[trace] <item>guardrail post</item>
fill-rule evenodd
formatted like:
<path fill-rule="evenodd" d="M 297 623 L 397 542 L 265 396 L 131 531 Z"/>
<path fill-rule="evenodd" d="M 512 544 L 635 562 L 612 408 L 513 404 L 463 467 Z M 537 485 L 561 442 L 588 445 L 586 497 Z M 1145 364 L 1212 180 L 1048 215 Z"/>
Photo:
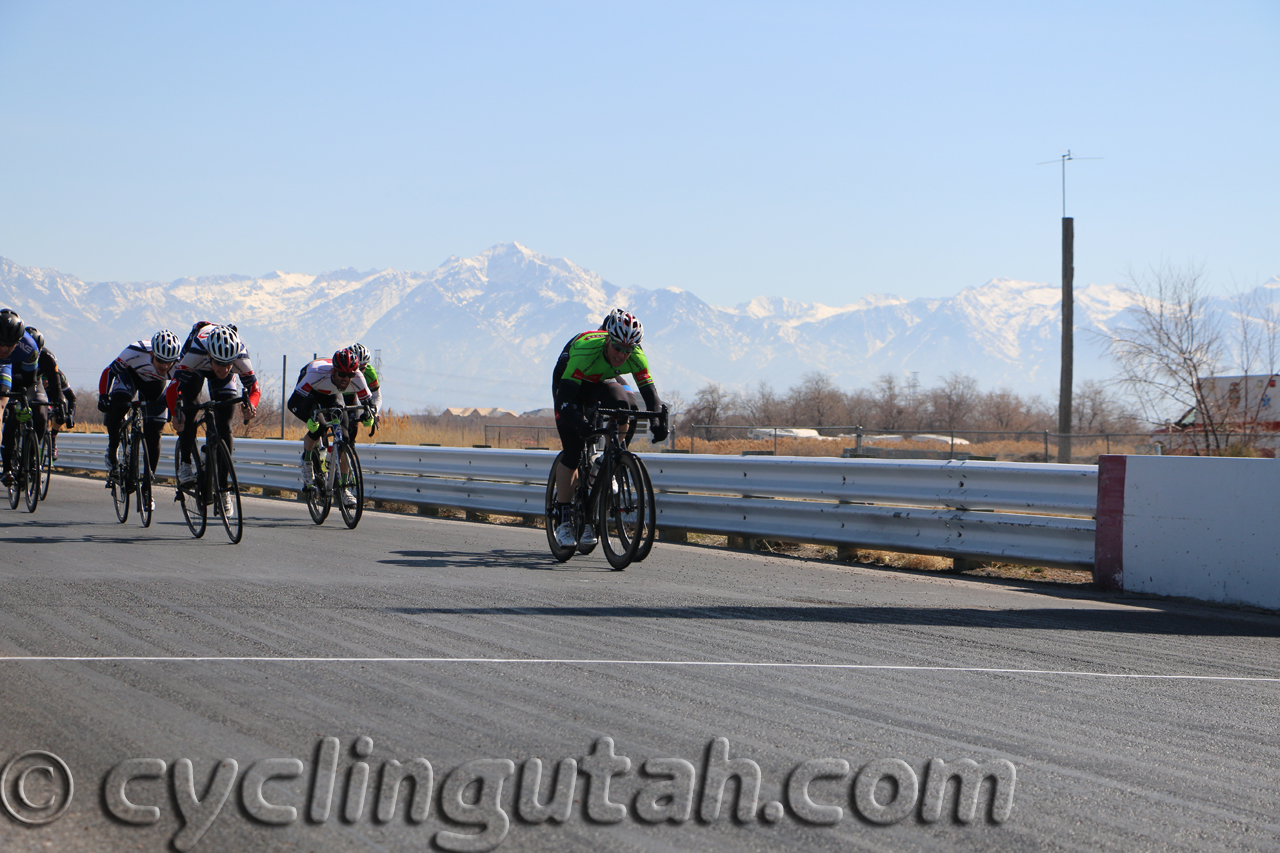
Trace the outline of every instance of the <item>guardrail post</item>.
<path fill-rule="evenodd" d="M 439 517 L 439 510 L 437 507 L 424 505 L 419 505 L 417 508 L 417 514 L 421 516 L 432 517 Z"/>
<path fill-rule="evenodd" d="M 657 528 L 658 539 L 663 542 L 688 544 L 688 530 L 680 528 Z"/>

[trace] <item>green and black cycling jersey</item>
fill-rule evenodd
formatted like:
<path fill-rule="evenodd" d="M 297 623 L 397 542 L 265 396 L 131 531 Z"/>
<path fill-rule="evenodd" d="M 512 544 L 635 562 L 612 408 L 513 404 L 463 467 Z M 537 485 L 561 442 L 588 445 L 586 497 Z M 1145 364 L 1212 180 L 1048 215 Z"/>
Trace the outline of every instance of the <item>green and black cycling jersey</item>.
<path fill-rule="evenodd" d="M 615 369 L 607 359 L 604 351 L 608 341 L 608 332 L 600 330 L 581 333 L 568 342 L 560 354 L 553 372 L 553 395 L 557 406 L 579 403 L 585 385 L 604 383 L 626 374 L 633 376 L 647 407 L 655 411 L 659 408 L 660 402 L 645 353 L 638 345 L 623 363 Z"/>

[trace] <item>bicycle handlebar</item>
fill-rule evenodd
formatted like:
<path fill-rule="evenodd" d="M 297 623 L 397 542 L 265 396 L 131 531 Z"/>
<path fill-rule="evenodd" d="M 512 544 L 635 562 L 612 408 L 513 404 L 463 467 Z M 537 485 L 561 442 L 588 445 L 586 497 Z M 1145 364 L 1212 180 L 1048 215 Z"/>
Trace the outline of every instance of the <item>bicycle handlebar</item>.
<path fill-rule="evenodd" d="M 597 408 L 594 412 L 598 415 L 605 415 L 617 417 L 622 417 L 653 420 L 664 417 L 666 413 L 658 411 L 604 408 Z"/>
<path fill-rule="evenodd" d="M 348 413 L 365 412 L 368 407 L 363 405 L 347 406 L 338 406 L 322 406 L 317 408 L 317 413 L 323 416 L 333 413 L 343 412 Z M 379 424 L 376 417 L 374 423 L 370 429 L 369 436 L 372 437 L 375 433 Z"/>
<path fill-rule="evenodd" d="M 211 409 L 221 405 L 233 405 L 239 403 L 247 403 L 248 397 L 244 394 L 237 397 L 224 400 L 211 400 L 205 403 L 197 404 L 193 407 L 197 412 Z"/>

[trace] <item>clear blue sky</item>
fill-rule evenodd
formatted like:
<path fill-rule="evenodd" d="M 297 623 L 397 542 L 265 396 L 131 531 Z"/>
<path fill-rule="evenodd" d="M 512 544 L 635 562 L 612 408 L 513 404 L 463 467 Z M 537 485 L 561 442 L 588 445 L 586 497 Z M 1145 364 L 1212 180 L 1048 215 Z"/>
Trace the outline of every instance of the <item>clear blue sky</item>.
<path fill-rule="evenodd" d="M 1034 165 L 1065 153 L 1106 158 L 1068 164 L 1067 213 L 1077 219 L 1077 284 L 1115 281 L 1162 260 L 1203 264 L 1214 282 L 1251 286 L 1280 273 L 1280 2 L 1202 3 L 516 3 L 0 2 L 0 256 L 94 280 L 168 280 L 186 275 L 395 267 L 420 271 L 511 239 L 591 268 L 617 284 L 688 289 L 718 305 L 766 294 L 839 305 L 871 292 L 944 296 L 995 277 L 1058 282 L 1061 190 L 1059 167 Z"/>

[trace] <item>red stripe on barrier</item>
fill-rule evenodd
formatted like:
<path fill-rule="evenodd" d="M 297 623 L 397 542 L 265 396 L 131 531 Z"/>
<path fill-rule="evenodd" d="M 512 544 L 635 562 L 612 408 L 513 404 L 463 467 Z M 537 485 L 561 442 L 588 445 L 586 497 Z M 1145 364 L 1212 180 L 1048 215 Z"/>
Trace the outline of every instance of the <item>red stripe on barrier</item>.
<path fill-rule="evenodd" d="M 1093 575 L 1095 584 L 1102 589 L 1119 591 L 1124 589 L 1123 554 L 1123 523 L 1127 456 L 1120 455 L 1101 455 L 1098 462 L 1097 511 L 1095 530 L 1095 553 Z"/>

